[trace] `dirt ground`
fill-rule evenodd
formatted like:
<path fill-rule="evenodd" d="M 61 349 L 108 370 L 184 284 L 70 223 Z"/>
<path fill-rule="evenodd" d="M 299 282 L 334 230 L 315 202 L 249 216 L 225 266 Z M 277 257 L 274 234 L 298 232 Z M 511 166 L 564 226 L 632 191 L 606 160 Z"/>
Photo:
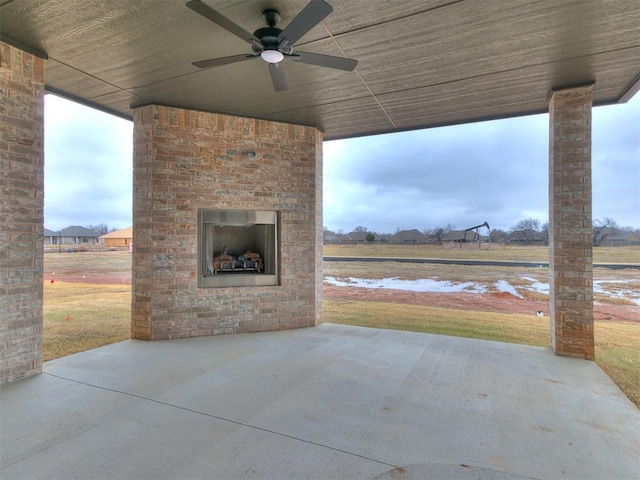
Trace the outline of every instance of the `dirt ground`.
<path fill-rule="evenodd" d="M 549 314 L 549 307 L 548 302 L 522 299 L 505 292 L 484 294 L 458 293 L 415 292 L 389 289 L 372 289 L 356 287 L 340 287 L 324 284 L 324 299 L 331 300 L 374 301 L 426 305 L 447 308 L 505 313 L 521 313 L 534 315 L 541 310 L 546 318 Z M 131 284 L 131 272 L 80 274 L 76 272 L 59 272 L 54 273 L 45 271 L 45 281 L 62 281 L 71 283 L 114 284 L 126 283 Z M 602 320 L 623 321 L 640 323 L 640 307 L 602 304 L 595 303 L 594 308 L 594 316 L 596 320 Z"/>
<path fill-rule="evenodd" d="M 386 289 L 374 289 L 355 287 L 339 287 L 325 284 L 323 291 L 325 300 L 375 301 L 434 306 L 438 307 L 479 311 L 505 313 L 521 313 L 534 315 L 541 310 L 546 318 L 550 315 L 548 302 L 522 299 L 505 292 L 481 294 L 469 293 L 450 293 L 416 292 Z M 640 323 L 640 307 L 611 305 L 595 303 L 594 308 L 594 319 L 599 320 L 623 321 Z"/>

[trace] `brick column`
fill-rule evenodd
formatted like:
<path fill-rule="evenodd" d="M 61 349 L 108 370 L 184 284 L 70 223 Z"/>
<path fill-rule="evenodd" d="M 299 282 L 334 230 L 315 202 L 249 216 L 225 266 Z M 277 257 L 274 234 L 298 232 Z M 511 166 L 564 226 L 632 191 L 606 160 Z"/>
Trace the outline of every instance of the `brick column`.
<path fill-rule="evenodd" d="M 316 220 L 315 231 L 315 255 L 314 259 L 315 279 L 315 299 L 316 303 L 315 307 L 316 325 L 322 324 L 323 284 L 324 279 L 323 274 L 323 176 L 323 142 L 322 135 L 318 133 L 316 143 L 316 151 L 315 153 L 316 165 L 314 181 L 315 197 L 315 216 Z"/>
<path fill-rule="evenodd" d="M 313 326 L 321 322 L 322 280 L 322 133 L 311 127 L 152 105 L 134 109 L 134 153 L 132 338 L 149 340 L 286 329 Z M 280 284 L 275 286 L 199 288 L 197 284 L 197 216 L 200 208 L 273 210 L 279 212 Z"/>
<path fill-rule="evenodd" d="M 43 274 L 44 125 L 44 85 L 43 60 L 6 44 L 0 42 L 0 355 L 0 384 L 40 373 L 42 368 Z"/>
<path fill-rule="evenodd" d="M 594 360 L 592 243 L 591 128 L 592 85 L 553 91 L 549 105 L 550 119 L 549 218 L 551 346 L 556 354 Z"/>

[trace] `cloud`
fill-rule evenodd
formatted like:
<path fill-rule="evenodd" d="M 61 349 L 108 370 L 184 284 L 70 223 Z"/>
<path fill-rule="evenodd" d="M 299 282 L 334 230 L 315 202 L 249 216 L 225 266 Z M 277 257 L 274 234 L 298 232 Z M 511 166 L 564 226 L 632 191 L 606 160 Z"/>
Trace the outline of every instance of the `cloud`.
<path fill-rule="evenodd" d="M 347 232 L 356 224 L 364 224 L 375 231 L 390 232 L 400 229 L 433 227 L 455 224 L 459 227 L 468 227 L 485 222 L 506 223 L 518 212 L 513 206 L 519 203 L 526 205 L 531 216 L 547 217 L 547 120 L 545 114 L 539 116 L 495 121 L 386 135 L 377 137 L 329 142 L 325 143 L 325 196 L 332 199 L 332 204 L 325 203 L 325 224 L 330 226 L 334 223 Z M 361 222 L 351 214 L 362 210 L 368 214 Z"/>
<path fill-rule="evenodd" d="M 52 95 L 46 95 L 45 103 L 45 226 L 54 231 L 73 225 L 84 225 L 104 223 L 115 228 L 124 228 L 132 224 L 132 123 Z"/>
<path fill-rule="evenodd" d="M 492 228 L 508 229 L 524 218 L 536 218 L 543 224 L 548 218 L 548 114 L 362 138 L 324 142 L 324 225 L 332 229 L 349 232 L 358 224 L 378 232 L 393 232 L 397 229 L 430 228 L 452 224 L 462 229 L 488 221 Z M 640 226 L 638 197 L 640 160 L 640 97 L 626 105 L 595 108 L 593 112 L 593 158 L 594 218 L 609 215 L 623 225 Z"/>
<path fill-rule="evenodd" d="M 595 108 L 593 116 L 592 140 L 593 218 L 609 217 L 614 219 L 622 226 L 640 227 L 640 95 L 636 95 L 628 104 Z"/>
<path fill-rule="evenodd" d="M 324 142 L 324 226 L 347 233 L 359 224 L 379 233 L 412 228 L 424 229 L 451 224 L 463 229 L 486 221 L 494 228 L 508 229 L 524 218 L 536 218 L 543 224 L 548 218 L 548 114 L 400 133 Z M 82 225 L 106 223 L 111 227 L 124 228 L 132 224 L 132 123 L 48 94 L 45 99 L 45 226 L 57 230 L 73 224 Z M 593 108 L 593 218 L 611 217 L 621 225 L 640 227 L 640 94 L 626 104 Z"/>

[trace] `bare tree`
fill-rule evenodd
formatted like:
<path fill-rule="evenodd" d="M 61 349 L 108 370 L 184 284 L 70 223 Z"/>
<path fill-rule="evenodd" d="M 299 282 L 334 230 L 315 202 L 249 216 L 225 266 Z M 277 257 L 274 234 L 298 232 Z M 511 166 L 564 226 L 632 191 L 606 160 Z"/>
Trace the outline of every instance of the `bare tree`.
<path fill-rule="evenodd" d="M 366 227 L 362 226 L 356 226 L 353 231 L 356 232 L 363 233 L 365 233 L 369 230 Z"/>
<path fill-rule="evenodd" d="M 593 246 L 599 246 L 606 237 L 608 235 L 614 233 L 618 229 L 618 225 L 616 221 L 608 217 L 604 217 L 601 219 L 597 219 L 592 222 Z"/>
<path fill-rule="evenodd" d="M 509 233 L 505 231 L 500 229 L 492 229 L 489 236 L 490 242 L 497 243 L 504 242 L 507 238 Z"/>
<path fill-rule="evenodd" d="M 103 223 L 101 223 L 97 225 L 89 225 L 85 228 L 87 228 L 95 231 L 101 235 L 108 233 L 114 229 L 110 230 L 107 224 Z"/>
<path fill-rule="evenodd" d="M 539 220 L 532 218 L 520 220 L 516 226 L 511 229 L 512 238 L 519 242 L 531 245 L 538 239 L 541 237 L 540 230 L 540 224 Z"/>

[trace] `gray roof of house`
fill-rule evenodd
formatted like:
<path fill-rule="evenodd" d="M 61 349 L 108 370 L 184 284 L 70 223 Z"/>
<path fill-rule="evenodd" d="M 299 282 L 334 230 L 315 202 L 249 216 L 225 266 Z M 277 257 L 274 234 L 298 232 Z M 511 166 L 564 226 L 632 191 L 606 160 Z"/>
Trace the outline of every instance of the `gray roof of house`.
<path fill-rule="evenodd" d="M 80 226 L 70 226 L 65 228 L 60 231 L 60 235 L 66 237 L 99 237 L 100 233 L 90 229 Z"/>
<path fill-rule="evenodd" d="M 410 230 L 403 230 L 398 232 L 391 237 L 391 241 L 401 242 L 405 241 L 420 242 L 425 241 L 426 239 L 425 235 L 415 228 Z"/>
<path fill-rule="evenodd" d="M 605 235 L 603 238 L 604 241 L 634 241 L 638 240 L 639 237 L 633 233 L 623 233 L 621 234 L 617 234 Z"/>
<path fill-rule="evenodd" d="M 444 233 L 441 237 L 443 241 L 447 241 L 462 240 L 466 238 L 466 235 L 465 237 L 466 232 L 461 230 L 452 230 L 452 231 Z M 471 238 L 473 235 L 472 233 Z"/>
<path fill-rule="evenodd" d="M 45 237 L 56 236 L 58 236 L 58 232 L 50 230 L 46 228 L 44 228 L 44 232 L 43 233 Z"/>
<path fill-rule="evenodd" d="M 350 232 L 348 235 L 349 239 L 353 241 L 366 241 L 366 237 L 370 232 Z"/>

